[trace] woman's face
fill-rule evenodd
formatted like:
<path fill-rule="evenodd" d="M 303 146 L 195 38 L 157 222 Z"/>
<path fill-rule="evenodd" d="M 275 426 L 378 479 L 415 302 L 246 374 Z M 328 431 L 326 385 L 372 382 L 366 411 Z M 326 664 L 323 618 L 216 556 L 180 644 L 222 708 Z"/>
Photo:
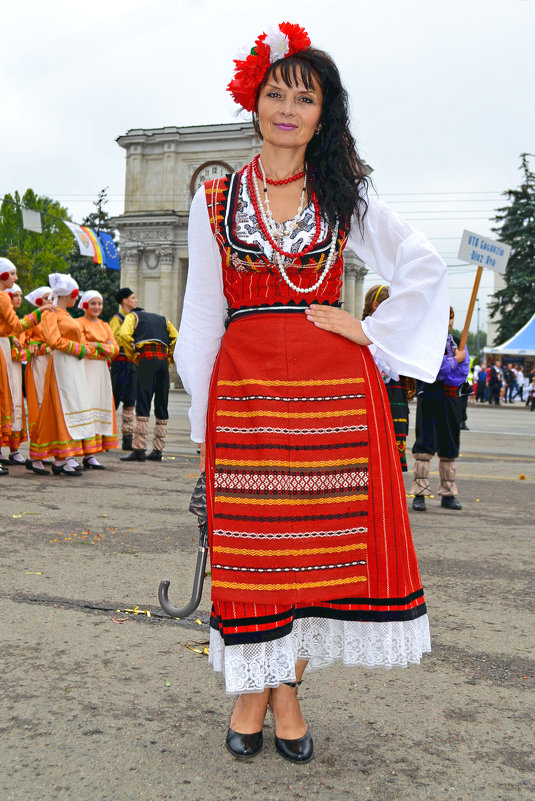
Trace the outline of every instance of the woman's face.
<path fill-rule="evenodd" d="M 20 308 L 22 300 L 22 292 L 15 292 L 14 294 L 13 292 L 12 303 L 13 307 L 17 309 Z"/>
<path fill-rule="evenodd" d="M 454 322 L 454 315 L 450 315 L 449 320 L 449 322 L 448 331 L 451 332 Z"/>
<path fill-rule="evenodd" d="M 98 318 L 102 311 L 103 305 L 103 301 L 99 298 L 92 298 L 88 303 L 88 307 L 86 310 L 86 315 L 92 319 Z"/>
<path fill-rule="evenodd" d="M 288 86 L 277 75 L 270 75 L 267 82 L 261 89 L 258 101 L 257 111 L 259 125 L 264 142 L 281 148 L 298 148 L 305 147 L 314 135 L 319 123 L 322 111 L 323 94 L 317 78 L 313 77 L 313 87 L 307 90 L 298 73 L 297 84 L 293 87 Z"/>

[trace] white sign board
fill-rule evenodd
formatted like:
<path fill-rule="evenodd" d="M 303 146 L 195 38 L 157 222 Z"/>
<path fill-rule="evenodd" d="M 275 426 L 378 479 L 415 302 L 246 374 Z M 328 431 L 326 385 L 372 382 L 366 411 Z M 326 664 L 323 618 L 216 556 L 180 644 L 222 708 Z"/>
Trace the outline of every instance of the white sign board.
<path fill-rule="evenodd" d="M 463 235 L 458 254 L 458 258 L 463 261 L 470 262 L 482 267 L 489 268 L 498 273 L 504 274 L 511 251 L 511 246 L 505 244 L 474 233 L 470 231 L 464 230 Z"/>

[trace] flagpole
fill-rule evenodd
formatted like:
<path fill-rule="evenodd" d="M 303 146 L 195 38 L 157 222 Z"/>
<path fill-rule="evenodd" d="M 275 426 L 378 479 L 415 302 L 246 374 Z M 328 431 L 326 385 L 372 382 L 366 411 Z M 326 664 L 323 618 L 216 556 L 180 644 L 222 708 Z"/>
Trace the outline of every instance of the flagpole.
<path fill-rule="evenodd" d="M 467 340 L 471 321 L 482 275 L 483 271 L 483 266 L 478 266 L 471 297 L 463 330 L 460 338 L 459 349 L 464 350 Z"/>

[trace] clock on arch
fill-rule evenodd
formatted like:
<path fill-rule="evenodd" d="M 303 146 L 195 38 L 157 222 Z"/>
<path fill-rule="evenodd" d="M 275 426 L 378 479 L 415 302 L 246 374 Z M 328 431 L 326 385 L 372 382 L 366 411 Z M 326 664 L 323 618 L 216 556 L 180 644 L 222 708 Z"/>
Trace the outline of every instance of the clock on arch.
<path fill-rule="evenodd" d="M 202 186 L 205 181 L 224 176 L 226 174 L 234 172 L 234 170 L 228 163 L 221 161 L 207 161 L 196 169 L 192 177 L 190 186 L 192 197 L 201 186 Z"/>

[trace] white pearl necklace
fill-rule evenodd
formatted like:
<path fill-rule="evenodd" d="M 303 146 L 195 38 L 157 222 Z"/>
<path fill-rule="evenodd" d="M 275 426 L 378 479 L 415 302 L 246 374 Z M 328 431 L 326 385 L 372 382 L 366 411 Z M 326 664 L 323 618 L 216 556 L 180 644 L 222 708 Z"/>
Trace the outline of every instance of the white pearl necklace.
<path fill-rule="evenodd" d="M 299 218 L 304 208 L 304 204 L 306 185 L 306 170 L 300 202 L 296 216 L 290 222 L 291 229 L 286 231 L 286 224 L 279 225 L 272 217 L 268 196 L 264 169 L 260 159 L 258 159 L 263 179 L 264 187 L 265 209 L 261 201 L 260 193 L 254 169 L 252 171 L 254 186 L 257 196 L 258 206 L 264 223 L 271 233 L 274 239 L 280 238 L 281 242 L 283 234 L 290 235 L 297 226 Z M 285 258 L 274 249 L 273 257 L 283 279 L 290 288 L 298 293 L 310 293 L 319 288 L 331 267 L 334 260 L 339 227 L 338 221 L 332 233 L 329 251 L 324 269 L 315 284 L 307 288 L 299 287 L 291 281 L 287 274 L 284 266 Z"/>
<path fill-rule="evenodd" d="M 280 238 L 282 241 L 283 236 L 290 236 L 297 226 L 305 205 L 306 187 L 307 183 L 306 174 L 306 164 L 302 191 L 297 212 L 293 219 L 280 224 L 275 221 L 271 212 L 270 204 L 267 187 L 266 175 L 260 158 L 258 158 L 258 164 L 262 173 L 265 204 L 265 213 L 263 220 L 270 231 L 274 239 Z M 258 186 L 255 173 L 253 168 L 253 174 L 256 188 L 258 193 Z M 258 205 L 262 210 L 262 203 Z"/>

